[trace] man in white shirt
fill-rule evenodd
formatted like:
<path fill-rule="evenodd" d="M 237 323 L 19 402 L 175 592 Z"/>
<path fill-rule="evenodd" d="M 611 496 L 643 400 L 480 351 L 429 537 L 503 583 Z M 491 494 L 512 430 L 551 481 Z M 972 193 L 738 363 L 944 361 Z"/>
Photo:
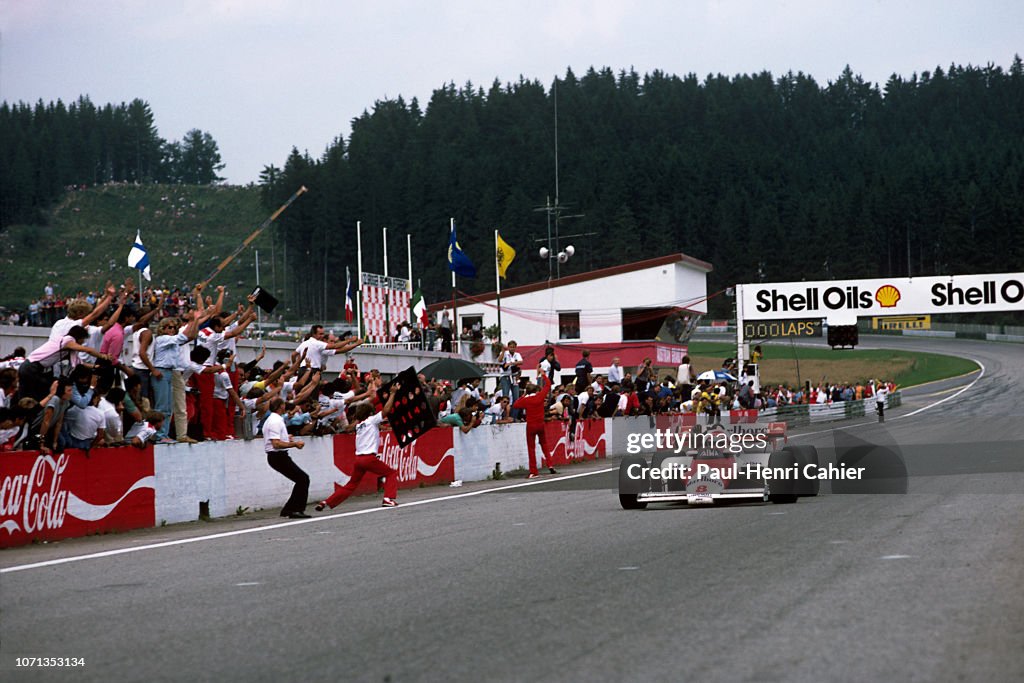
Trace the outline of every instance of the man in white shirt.
<path fill-rule="evenodd" d="M 270 412 L 263 426 L 264 446 L 269 466 L 295 483 L 291 495 L 281 511 L 280 516 L 292 519 L 304 519 L 312 517 L 305 513 L 310 480 L 308 475 L 296 465 L 286 451 L 290 448 L 303 449 L 304 443 L 300 440 L 293 440 L 287 429 L 283 416 L 286 404 L 284 399 L 277 397 L 270 402 Z"/>
<path fill-rule="evenodd" d="M 519 382 L 521 374 L 521 365 L 523 362 L 523 357 L 517 350 L 517 342 L 513 340 L 509 342 L 501 358 L 502 375 L 500 381 L 500 387 L 502 395 L 510 398 L 512 403 L 520 397 Z"/>
<path fill-rule="evenodd" d="M 878 382 L 876 385 L 875 396 L 876 406 L 876 410 L 879 417 L 879 422 L 884 422 L 884 412 L 889 392 L 888 386 L 884 383 Z"/>
<path fill-rule="evenodd" d="M 613 384 L 617 383 L 621 384 L 624 378 L 624 372 L 620 364 L 620 360 L 618 357 L 614 357 L 607 373 L 608 382 Z"/>
<path fill-rule="evenodd" d="M 326 369 L 327 356 L 350 351 L 363 343 L 363 339 L 353 338 L 345 340 L 327 341 L 326 334 L 322 325 L 312 325 L 309 337 L 295 349 L 301 355 L 305 353 L 306 363 L 314 369 Z"/>
<path fill-rule="evenodd" d="M 318 512 L 327 507 L 333 508 L 348 498 L 357 488 L 364 475 L 368 472 L 384 478 L 384 494 L 382 507 L 397 507 L 398 472 L 377 457 L 380 446 L 380 428 L 382 423 L 392 411 L 400 387 L 397 381 L 391 385 L 389 397 L 380 411 L 375 413 L 369 403 L 360 403 L 354 412 L 355 426 L 355 456 L 351 478 L 345 486 L 337 490 L 328 498 L 318 503 L 315 508 Z"/>
<path fill-rule="evenodd" d="M 105 438 L 104 433 L 105 419 L 103 414 L 97 406 L 99 399 L 98 394 L 94 394 L 85 408 L 74 406 L 70 407 L 65 415 L 64 433 L 60 436 L 60 440 L 63 446 L 87 450 L 96 445 L 104 445 Z"/>

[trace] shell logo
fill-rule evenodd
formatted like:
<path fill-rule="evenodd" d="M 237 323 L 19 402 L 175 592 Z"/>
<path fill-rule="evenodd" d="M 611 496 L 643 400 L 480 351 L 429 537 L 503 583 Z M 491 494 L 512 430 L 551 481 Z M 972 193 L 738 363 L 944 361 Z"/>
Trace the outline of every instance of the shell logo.
<path fill-rule="evenodd" d="M 888 308 L 895 307 L 901 296 L 899 291 L 894 285 L 884 285 L 877 290 L 875 294 L 875 300 L 884 308 Z"/>

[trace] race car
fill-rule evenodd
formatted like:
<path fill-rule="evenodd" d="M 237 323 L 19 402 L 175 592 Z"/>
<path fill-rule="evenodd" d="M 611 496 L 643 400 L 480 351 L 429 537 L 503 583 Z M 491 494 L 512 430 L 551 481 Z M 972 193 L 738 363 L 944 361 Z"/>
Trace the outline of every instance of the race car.
<path fill-rule="evenodd" d="M 619 463 L 619 501 L 623 509 L 645 509 L 650 502 L 684 502 L 692 505 L 723 503 L 731 501 L 761 501 L 779 504 L 793 503 L 801 496 L 818 495 L 820 481 L 806 476 L 818 468 L 818 455 L 815 447 L 786 445 L 785 423 L 770 423 L 766 425 L 717 425 L 704 429 L 694 425 L 687 442 L 697 447 L 670 452 L 655 453 L 649 461 L 641 455 L 626 456 Z"/>

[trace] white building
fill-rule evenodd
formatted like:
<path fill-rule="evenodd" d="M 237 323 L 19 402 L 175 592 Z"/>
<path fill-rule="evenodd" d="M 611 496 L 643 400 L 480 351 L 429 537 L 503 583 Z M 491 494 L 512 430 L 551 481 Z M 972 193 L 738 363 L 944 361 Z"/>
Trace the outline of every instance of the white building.
<path fill-rule="evenodd" d="M 527 369 L 535 368 L 547 344 L 555 346 L 564 369 L 570 373 L 583 348 L 591 350 L 591 363 L 601 372 L 617 356 L 624 367 L 636 366 L 647 356 L 657 365 L 674 367 L 686 352 L 687 329 L 697 316 L 706 313 L 707 275 L 712 269 L 711 264 L 677 252 L 661 257 L 501 290 L 501 342 L 517 341 Z M 495 292 L 457 299 L 458 330 L 478 324 L 485 329 L 498 323 L 498 299 Z M 451 306 L 451 302 L 440 302 L 429 308 L 436 313 Z"/>

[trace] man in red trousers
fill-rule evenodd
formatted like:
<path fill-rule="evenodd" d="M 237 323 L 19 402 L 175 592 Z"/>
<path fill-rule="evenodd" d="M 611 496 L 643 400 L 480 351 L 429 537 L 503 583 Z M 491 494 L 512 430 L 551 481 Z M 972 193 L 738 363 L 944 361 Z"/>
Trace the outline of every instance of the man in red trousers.
<path fill-rule="evenodd" d="M 527 444 L 529 460 L 529 469 L 528 480 L 539 476 L 535 454 L 535 437 L 540 441 L 542 461 L 548 460 L 550 474 L 557 474 L 556 470 L 551 466 L 548 459 L 549 451 L 546 441 L 544 416 L 545 412 L 545 403 L 551 387 L 551 379 L 538 367 L 537 374 L 542 384 L 541 388 L 532 382 L 526 386 L 526 395 L 520 398 L 513 404 L 513 408 L 525 411 Z"/>
<path fill-rule="evenodd" d="M 379 412 L 373 413 L 373 408 L 369 402 L 362 402 L 357 405 L 354 415 L 355 423 L 355 458 L 352 476 L 347 484 L 337 490 L 328 498 L 314 506 L 317 512 L 323 511 L 325 507 L 333 508 L 345 500 L 354 493 L 364 475 L 368 472 L 384 478 L 384 494 L 382 507 L 397 507 L 398 472 L 379 459 L 378 454 L 381 442 L 380 435 L 381 424 L 392 411 L 400 387 L 397 381 L 392 384 L 388 400 Z"/>

